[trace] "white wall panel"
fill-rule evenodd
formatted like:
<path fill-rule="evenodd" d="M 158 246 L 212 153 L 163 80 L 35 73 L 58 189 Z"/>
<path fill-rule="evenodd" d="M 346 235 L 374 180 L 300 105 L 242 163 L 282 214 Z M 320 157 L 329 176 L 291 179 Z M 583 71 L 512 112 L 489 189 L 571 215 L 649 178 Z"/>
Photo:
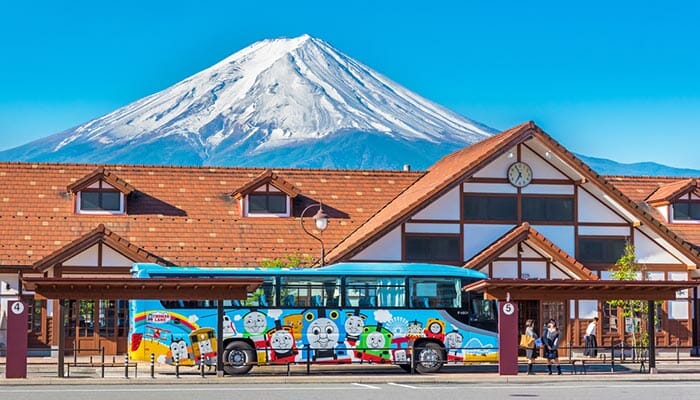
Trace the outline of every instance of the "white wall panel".
<path fill-rule="evenodd" d="M 579 222 L 609 222 L 616 223 L 627 222 L 586 191 L 578 188 L 578 206 Z"/>
<path fill-rule="evenodd" d="M 556 264 L 551 264 L 550 275 L 550 279 L 572 279 L 572 276 L 576 276 L 571 271 Z"/>
<path fill-rule="evenodd" d="M 522 250 L 521 256 L 524 258 L 542 258 L 542 255 L 534 250 L 529 246 L 525 244 L 522 244 Z M 516 250 L 517 252 L 517 246 L 515 246 Z"/>
<path fill-rule="evenodd" d="M 533 227 L 539 232 L 571 256 L 575 256 L 574 233 L 574 227 L 566 225 L 538 225 Z"/>
<path fill-rule="evenodd" d="M 668 221 L 669 213 L 669 206 L 667 205 L 662 206 L 656 207 L 656 209 L 662 217 L 664 221 Z"/>
<path fill-rule="evenodd" d="M 697 195 L 693 193 L 691 193 L 691 200 L 700 200 L 700 196 Z"/>
<path fill-rule="evenodd" d="M 459 213 L 460 208 L 461 196 L 459 185 L 445 194 L 417 213 L 411 218 L 416 219 L 450 220 L 459 220 L 461 217 Z"/>
<path fill-rule="evenodd" d="M 492 278 L 514 278 L 512 279 L 518 278 L 517 273 L 517 262 L 505 262 L 497 261 L 493 263 L 493 274 Z"/>
<path fill-rule="evenodd" d="M 688 300 L 675 300 L 673 301 L 668 301 L 668 318 L 674 320 L 685 320 L 689 318 L 688 305 Z"/>
<path fill-rule="evenodd" d="M 517 148 L 513 148 L 502 155 L 484 167 L 474 175 L 474 177 L 485 178 L 505 178 L 507 173 L 507 169 L 512 163 L 516 161 Z M 508 157 L 510 153 L 512 157 Z"/>
<path fill-rule="evenodd" d="M 96 244 L 86 250 L 67 260 L 62 264 L 65 266 L 98 266 L 98 245 Z"/>
<path fill-rule="evenodd" d="M 521 269 L 521 277 L 524 279 L 547 279 L 547 263 L 543 261 L 544 262 L 539 262 L 523 261 Z"/>
<path fill-rule="evenodd" d="M 478 183 L 468 182 L 463 185 L 464 191 L 466 193 L 486 193 L 509 194 L 517 194 L 517 189 L 509 183 Z"/>
<path fill-rule="evenodd" d="M 401 251 L 402 245 L 401 228 L 399 226 L 363 250 L 351 259 L 354 261 L 365 260 L 388 261 L 400 261 L 402 257 L 402 253 Z"/>
<path fill-rule="evenodd" d="M 521 154 L 521 160 L 529 164 L 532 169 L 534 179 L 567 179 L 569 178 L 556 169 L 548 162 L 544 160 L 539 156 L 534 153 L 527 148 L 523 146 Z"/>
<path fill-rule="evenodd" d="M 549 194 L 570 195 L 574 194 L 574 185 L 558 185 L 536 184 L 531 184 L 521 189 L 523 194 Z"/>
<path fill-rule="evenodd" d="M 102 266 L 107 267 L 131 267 L 133 261 L 119 253 L 113 249 L 108 246 L 104 245 L 102 251 Z"/>
<path fill-rule="evenodd" d="M 635 229 L 634 232 L 634 238 L 635 252 L 639 263 L 643 263 L 652 264 L 656 263 L 661 264 L 680 264 L 680 261 L 671 255 L 668 251 L 664 249 L 645 235 Z"/>
<path fill-rule="evenodd" d="M 434 223 L 405 223 L 405 231 L 408 233 L 451 233 L 460 234 L 460 224 Z"/>
<path fill-rule="evenodd" d="M 464 255 L 465 261 L 471 259 L 472 257 L 480 252 L 497 239 L 513 228 L 513 225 L 479 224 L 464 224 Z"/>
<path fill-rule="evenodd" d="M 614 226 L 579 226 L 578 229 L 579 235 L 584 236 L 619 236 L 630 237 L 630 227 Z"/>

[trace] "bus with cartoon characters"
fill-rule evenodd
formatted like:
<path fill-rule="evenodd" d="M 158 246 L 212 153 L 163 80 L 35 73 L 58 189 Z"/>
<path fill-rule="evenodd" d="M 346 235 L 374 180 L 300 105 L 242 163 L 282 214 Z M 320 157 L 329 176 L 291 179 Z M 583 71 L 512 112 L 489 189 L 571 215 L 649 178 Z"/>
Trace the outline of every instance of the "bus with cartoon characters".
<path fill-rule="evenodd" d="M 314 269 L 165 267 L 155 264 L 136 263 L 131 270 L 135 278 L 215 278 L 222 277 L 263 278 L 263 284 L 244 301 L 224 300 L 223 333 L 224 370 L 228 374 L 245 374 L 255 365 L 313 362 L 335 364 L 363 362 L 396 364 L 409 372 L 412 362 L 419 373 L 437 372 L 445 362 L 497 361 L 497 309 L 495 303 L 475 294 L 461 291 L 462 286 L 487 277 L 478 271 L 445 265 L 408 263 L 341 263 Z M 133 300 L 130 304 L 129 354 L 133 360 L 149 360 L 152 353 L 158 363 L 186 365 L 216 364 L 217 301 L 188 301 Z"/>

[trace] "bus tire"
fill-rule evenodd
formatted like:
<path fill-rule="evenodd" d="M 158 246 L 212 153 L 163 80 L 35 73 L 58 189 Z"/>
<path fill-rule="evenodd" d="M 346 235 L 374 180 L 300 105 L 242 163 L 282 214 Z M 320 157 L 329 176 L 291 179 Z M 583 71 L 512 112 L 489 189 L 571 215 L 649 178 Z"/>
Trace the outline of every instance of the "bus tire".
<path fill-rule="evenodd" d="M 417 372 L 422 374 L 427 373 L 435 373 L 440 370 L 444 361 L 444 353 L 441 346 L 432 342 L 427 342 L 417 348 L 415 368 Z"/>
<path fill-rule="evenodd" d="M 241 341 L 233 341 L 226 345 L 223 355 L 224 361 L 224 372 L 229 375 L 242 375 L 248 373 L 252 368 L 255 361 L 255 351 L 248 343 Z"/>

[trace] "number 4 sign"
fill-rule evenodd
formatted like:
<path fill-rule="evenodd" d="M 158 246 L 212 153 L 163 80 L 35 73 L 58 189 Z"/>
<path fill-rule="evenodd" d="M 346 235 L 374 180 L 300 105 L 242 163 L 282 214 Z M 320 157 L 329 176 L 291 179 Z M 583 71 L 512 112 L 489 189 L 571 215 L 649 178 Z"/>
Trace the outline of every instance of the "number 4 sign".
<path fill-rule="evenodd" d="M 23 313 L 24 309 L 25 308 L 23 303 L 21 302 L 16 302 L 12 304 L 11 309 L 13 313 L 18 315 Z"/>

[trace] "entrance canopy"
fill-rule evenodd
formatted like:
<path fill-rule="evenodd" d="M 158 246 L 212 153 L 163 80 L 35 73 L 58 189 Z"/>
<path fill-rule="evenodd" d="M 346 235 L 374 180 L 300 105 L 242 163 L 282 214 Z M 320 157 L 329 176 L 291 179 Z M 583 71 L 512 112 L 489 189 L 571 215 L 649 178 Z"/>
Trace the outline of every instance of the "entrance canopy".
<path fill-rule="evenodd" d="M 28 277 L 21 279 L 25 289 L 35 292 L 35 297 L 42 299 L 93 300 L 142 299 L 177 300 L 243 300 L 247 298 L 247 294 L 256 290 L 262 283 L 263 279 L 237 278 L 186 278 L 92 278 L 33 278 Z"/>
<path fill-rule="evenodd" d="M 485 298 L 493 300 L 506 300 L 509 294 L 513 300 L 577 300 L 581 299 L 616 300 L 675 300 L 677 291 L 688 289 L 698 286 L 698 282 L 688 281 L 627 281 L 605 280 L 533 280 L 511 279 L 485 279 L 463 287 L 463 291 L 475 291 L 484 293 Z"/>

